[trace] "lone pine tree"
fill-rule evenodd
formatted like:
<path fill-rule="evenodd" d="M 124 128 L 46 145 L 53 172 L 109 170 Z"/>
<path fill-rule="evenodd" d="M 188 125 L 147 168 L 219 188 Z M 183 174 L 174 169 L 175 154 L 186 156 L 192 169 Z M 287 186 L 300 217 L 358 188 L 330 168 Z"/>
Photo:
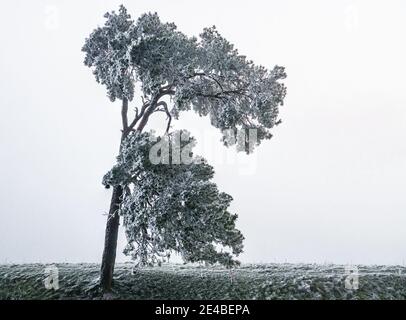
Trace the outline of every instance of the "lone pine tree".
<path fill-rule="evenodd" d="M 100 283 L 105 292 L 111 291 L 120 218 L 122 215 L 128 241 L 125 252 L 142 264 L 159 262 L 174 252 L 179 252 L 185 261 L 203 261 L 231 266 L 237 262 L 232 257 L 241 253 L 243 236 L 235 227 L 236 216 L 229 213 L 227 209 L 232 198 L 227 194 L 219 192 L 216 185 L 210 181 L 213 176 L 213 169 L 204 159 L 194 156 L 195 160 L 188 164 L 151 164 L 148 155 L 152 146 L 152 134 L 143 131 L 151 116 L 160 111 L 167 115 L 166 134 L 157 140 L 171 140 L 175 133 L 170 133 L 172 119 L 177 119 L 182 111 L 194 110 L 201 116 L 209 116 L 213 127 L 234 132 L 256 130 L 256 144 L 272 137 L 270 130 L 279 123 L 278 114 L 286 93 L 286 87 L 279 80 L 286 78 L 284 67 L 276 66 L 271 70 L 256 65 L 238 52 L 214 27 L 204 29 L 199 38 L 189 37 L 178 31 L 175 24 L 161 22 L 157 14 L 144 14 L 136 21 L 132 20 L 125 7 L 121 6 L 118 12 L 106 13 L 104 26 L 96 28 L 86 40 L 82 50 L 86 53 L 84 64 L 91 68 L 97 81 L 105 86 L 110 101 L 121 100 L 122 133 L 117 163 L 103 179 L 104 185 L 113 189 L 106 229 Z M 136 84 L 140 85 L 141 98 L 139 104 L 134 106 L 134 115 L 129 118 L 129 104 L 134 102 Z M 237 149 L 252 152 L 253 146 L 247 143 L 237 144 Z M 234 143 L 228 138 L 223 143 L 228 146 Z"/>

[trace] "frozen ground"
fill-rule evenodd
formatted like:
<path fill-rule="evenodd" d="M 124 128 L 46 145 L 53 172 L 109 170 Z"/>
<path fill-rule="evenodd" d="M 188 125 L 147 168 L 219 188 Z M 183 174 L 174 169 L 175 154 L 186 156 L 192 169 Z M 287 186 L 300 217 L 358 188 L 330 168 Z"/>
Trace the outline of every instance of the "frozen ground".
<path fill-rule="evenodd" d="M 171 264 L 159 267 L 138 269 L 133 272 L 131 264 L 118 264 L 115 273 L 115 290 L 113 298 L 120 299 L 406 299 L 406 268 L 397 266 L 358 266 L 359 274 L 359 290 L 345 289 L 345 266 L 331 265 L 287 264 L 267 264 L 243 265 L 231 271 L 221 268 Z M 59 290 L 46 290 L 44 283 L 46 265 L 35 264 L 27 265 L 0 265 L 0 299 L 100 299 L 101 296 L 97 285 L 98 281 L 99 264 L 56 264 L 59 272 Z"/>

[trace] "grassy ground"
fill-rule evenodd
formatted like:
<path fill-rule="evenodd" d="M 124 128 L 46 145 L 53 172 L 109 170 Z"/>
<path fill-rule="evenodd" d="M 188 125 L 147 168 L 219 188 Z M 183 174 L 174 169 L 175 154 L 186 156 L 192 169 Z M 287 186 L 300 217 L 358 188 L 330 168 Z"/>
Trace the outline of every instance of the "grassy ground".
<path fill-rule="evenodd" d="M 166 265 L 159 267 L 138 269 L 132 272 L 132 264 L 120 264 L 116 266 L 113 298 L 118 299 L 406 299 L 406 268 L 393 266 L 359 266 L 359 290 L 349 290 L 345 288 L 345 273 L 344 266 L 330 265 L 274 264 L 243 265 L 231 271 L 218 267 L 204 267 L 184 265 Z M 28 265 L 0 265 L 0 299 L 101 299 L 98 286 L 99 264 L 57 264 L 59 271 L 59 290 L 46 290 L 44 283 L 44 273 L 45 265 L 36 264 Z"/>

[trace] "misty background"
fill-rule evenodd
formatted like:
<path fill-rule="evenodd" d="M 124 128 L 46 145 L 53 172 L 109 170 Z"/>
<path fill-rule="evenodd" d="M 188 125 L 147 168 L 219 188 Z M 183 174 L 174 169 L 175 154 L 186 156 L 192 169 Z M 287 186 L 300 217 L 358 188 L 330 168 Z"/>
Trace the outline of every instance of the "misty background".
<path fill-rule="evenodd" d="M 186 128 L 197 136 L 202 155 L 215 165 L 218 188 L 234 196 L 231 211 L 239 214 L 238 226 L 245 236 L 245 253 L 240 257 L 242 262 L 295 262 L 389 264 L 403 264 L 406 256 L 406 80 L 406 1 L 285 1 L 175 1 L 99 1 L 20 1 L 1 2 L 0 37 L 0 263 L 44 262 L 100 262 L 102 253 L 106 217 L 112 192 L 103 188 L 100 180 L 115 162 L 120 136 L 120 105 L 109 101 L 103 86 L 97 84 L 90 70 L 83 65 L 82 44 L 92 30 L 104 23 L 103 14 L 124 4 L 134 19 L 146 11 L 158 12 L 163 22 L 175 22 L 179 30 L 190 36 L 199 34 L 204 27 L 216 25 L 220 33 L 257 64 L 271 68 L 276 64 L 286 66 L 288 95 L 280 113 L 283 123 L 273 131 L 274 138 L 265 142 L 249 157 L 222 146 L 219 132 L 210 126 L 208 118 L 200 118 L 192 112 L 182 114 L 175 128 Z M 118 261 L 128 260 L 121 252 L 126 239 L 121 233 Z M 218 160 L 219 156 L 229 155 L 233 161 Z M 213 135 L 209 140 L 198 135 Z M 135 98 L 132 107 L 140 102 Z"/>

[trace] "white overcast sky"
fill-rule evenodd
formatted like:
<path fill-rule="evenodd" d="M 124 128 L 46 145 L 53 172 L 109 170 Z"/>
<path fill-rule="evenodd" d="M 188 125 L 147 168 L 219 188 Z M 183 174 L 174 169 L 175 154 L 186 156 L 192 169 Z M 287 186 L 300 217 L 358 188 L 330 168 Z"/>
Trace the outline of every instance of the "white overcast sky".
<path fill-rule="evenodd" d="M 406 58 L 406 1 L 313 1 L 235 1 L 153 1 L 149 0 L 117 1 L 10 1 L 1 2 L 0 37 L 0 262 L 99 262 L 102 254 L 105 221 L 111 193 L 101 185 L 102 176 L 113 165 L 118 148 L 120 123 L 119 105 L 110 103 L 102 86 L 96 83 L 89 69 L 84 66 L 81 48 L 85 39 L 96 26 L 103 24 L 103 14 L 124 3 L 134 18 L 147 11 L 157 11 L 163 21 L 175 22 L 180 30 L 189 35 L 198 35 L 204 27 L 213 25 L 245 55 L 257 63 L 271 68 L 276 64 L 286 66 L 288 94 L 281 112 L 283 124 L 274 131 L 274 139 L 263 143 L 250 158 L 240 155 L 228 164 L 217 159 L 226 153 L 232 157 L 235 149 L 227 150 L 220 144 L 218 135 L 210 140 L 206 134 L 219 134 L 206 119 L 184 113 L 177 126 L 201 135 L 201 151 L 216 167 L 216 181 L 220 188 L 233 196 L 232 211 L 239 214 L 238 226 L 245 234 L 245 252 L 241 257 L 242 262 L 320 262 L 378 264 L 404 264 L 406 257 Z M 121 253 L 125 240 L 121 236 L 118 261 L 127 260 Z"/>

